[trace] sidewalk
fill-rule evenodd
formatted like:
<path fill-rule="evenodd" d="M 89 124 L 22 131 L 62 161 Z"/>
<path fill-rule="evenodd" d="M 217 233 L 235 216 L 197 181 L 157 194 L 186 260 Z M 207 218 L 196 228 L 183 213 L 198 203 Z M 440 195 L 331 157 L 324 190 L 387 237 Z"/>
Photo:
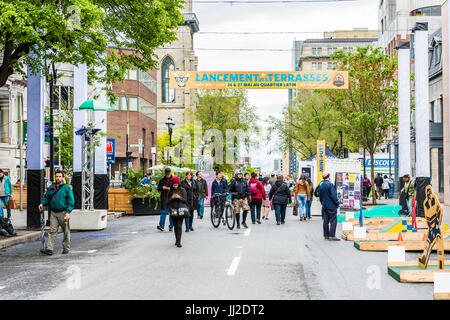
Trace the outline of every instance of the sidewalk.
<path fill-rule="evenodd" d="M 16 232 L 17 232 L 17 236 L 8 237 L 4 237 L 0 236 L 0 250 L 4 249 L 4 248 L 23 243 L 37 241 L 41 240 L 41 233 L 40 228 L 30 230 L 26 228 L 27 222 L 27 210 L 21 211 L 16 209 L 11 211 L 11 221 Z M 123 213 L 112 212 L 108 212 L 108 220 L 112 220 L 121 217 Z M 45 219 L 47 222 L 47 212 L 45 212 Z M 45 227 L 46 232 L 50 227 Z M 6 214 L 5 210 L 3 214 Z M 59 232 L 63 232 L 60 229 Z M 47 231 L 46 234 L 47 237 Z"/>
<path fill-rule="evenodd" d="M 4 237 L 0 236 L 0 250 L 14 245 L 28 242 L 37 241 L 41 240 L 41 232 L 38 230 L 28 230 L 26 227 L 26 223 L 27 215 L 26 210 L 22 211 L 18 210 L 11 210 L 11 221 L 16 232 L 17 232 L 17 236 L 8 237 Z M 5 210 L 3 214 L 6 214 Z"/>

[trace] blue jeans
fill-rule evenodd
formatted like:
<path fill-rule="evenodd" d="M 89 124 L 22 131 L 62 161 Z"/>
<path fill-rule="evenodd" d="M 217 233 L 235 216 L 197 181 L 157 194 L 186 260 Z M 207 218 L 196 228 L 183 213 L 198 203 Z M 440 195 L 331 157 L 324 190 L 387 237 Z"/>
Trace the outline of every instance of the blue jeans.
<path fill-rule="evenodd" d="M 311 210 L 312 200 L 308 200 L 307 202 L 306 211 L 306 215 L 309 219 L 311 216 Z"/>
<path fill-rule="evenodd" d="M 286 211 L 286 206 L 288 205 L 274 204 L 276 219 L 277 222 L 283 222 L 285 221 Z"/>
<path fill-rule="evenodd" d="M 166 216 L 168 211 L 168 204 L 164 205 L 163 204 L 161 212 L 159 225 L 164 229 L 165 225 Z M 169 216 L 169 222 L 170 222 L 169 226 L 172 227 L 174 226 L 173 221 L 171 216 Z"/>
<path fill-rule="evenodd" d="M 299 194 L 297 195 L 298 209 L 299 215 L 300 217 L 304 215 L 306 215 L 307 211 L 307 195 L 305 194 Z"/>
<path fill-rule="evenodd" d="M 204 214 L 204 200 L 206 199 L 202 198 L 199 198 L 198 201 L 198 206 L 197 211 L 198 215 L 203 216 Z"/>
<path fill-rule="evenodd" d="M 323 229 L 324 237 L 335 237 L 335 235 L 337 224 L 337 210 L 335 209 L 323 209 L 324 217 L 323 225 Z"/>
<path fill-rule="evenodd" d="M 410 198 L 406 199 L 406 200 L 409 213 L 409 215 L 412 215 L 412 198 Z"/>
<path fill-rule="evenodd" d="M 189 210 L 190 216 L 189 218 L 185 218 L 185 221 L 186 229 L 188 229 L 192 228 L 193 224 L 194 214 L 194 210 Z"/>
<path fill-rule="evenodd" d="M 11 211 L 9 207 L 9 202 L 10 196 L 2 196 L 4 197 L 0 197 L 0 217 L 3 217 L 3 204 L 4 202 L 7 211 L 7 215 L 9 216 L 11 215 Z"/>
<path fill-rule="evenodd" d="M 250 203 L 251 214 L 251 218 L 252 222 L 254 222 L 257 220 L 260 220 L 261 216 L 261 211 L 262 203 Z M 255 210 L 256 212 L 256 220 L 255 219 Z"/>

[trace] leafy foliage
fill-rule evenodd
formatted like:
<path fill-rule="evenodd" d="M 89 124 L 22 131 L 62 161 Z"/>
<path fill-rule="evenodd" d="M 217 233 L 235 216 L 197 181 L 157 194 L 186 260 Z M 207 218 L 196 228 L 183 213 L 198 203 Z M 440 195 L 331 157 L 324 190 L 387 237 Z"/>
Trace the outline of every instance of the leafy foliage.
<path fill-rule="evenodd" d="M 339 119 L 340 115 L 330 102 L 325 94 L 319 90 L 301 90 L 292 104 L 285 109 L 281 118 L 269 117 L 270 126 L 268 132 L 268 139 L 276 134 L 280 138 L 279 151 L 285 151 L 291 148 L 297 152 L 303 159 L 313 156 L 317 150 L 317 140 L 325 140 L 333 153 L 339 154 L 340 142 L 339 129 L 340 131 Z M 353 143 L 344 136 L 345 140 L 345 145 L 350 149 L 354 149 Z"/>
<path fill-rule="evenodd" d="M 365 148 L 370 154 L 372 166 L 372 181 L 374 181 L 374 163 L 373 158 L 376 151 L 384 141 L 388 130 L 396 131 L 398 126 L 397 109 L 398 84 L 395 75 L 397 68 L 397 59 L 391 59 L 383 52 L 382 48 L 373 48 L 369 46 L 358 48 L 351 52 L 345 53 L 341 51 L 336 52 L 333 57 L 338 61 L 336 69 L 349 72 L 349 90 L 327 90 L 326 95 L 330 102 L 341 115 L 339 122 L 345 134 L 359 147 Z"/>
<path fill-rule="evenodd" d="M 63 0 L 59 1 L 41 0 L 0 0 L 0 52 L 4 53 L 0 68 L 0 87 L 4 85 L 9 77 L 15 72 L 24 74 L 27 66 L 34 74 L 47 73 L 46 66 L 58 62 L 76 65 L 83 63 L 88 64 L 90 81 L 96 80 L 106 84 L 124 80 L 124 72 L 131 67 L 146 70 L 154 68 L 158 63 L 154 49 L 176 40 L 175 28 L 184 21 L 179 10 L 182 6 L 184 0 Z M 128 54 L 123 48 L 134 50 L 134 54 Z M 108 47 L 116 49 L 108 50 Z"/>
<path fill-rule="evenodd" d="M 129 168 L 127 170 L 127 177 L 124 183 L 124 187 L 128 190 L 130 195 L 134 198 L 141 198 L 143 204 L 146 198 L 149 198 L 149 200 L 155 200 L 155 210 L 158 206 L 158 203 L 160 199 L 160 195 L 156 188 L 151 186 L 145 187 L 147 186 L 141 186 L 140 181 L 142 180 L 143 172 L 143 168 L 139 168 L 135 171 Z M 151 203 L 151 201 L 148 202 Z"/>

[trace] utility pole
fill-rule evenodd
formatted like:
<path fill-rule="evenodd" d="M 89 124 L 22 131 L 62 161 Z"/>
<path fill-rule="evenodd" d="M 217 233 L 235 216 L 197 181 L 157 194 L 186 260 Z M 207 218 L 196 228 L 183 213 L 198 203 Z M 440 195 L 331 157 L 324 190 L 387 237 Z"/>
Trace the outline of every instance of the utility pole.
<path fill-rule="evenodd" d="M 343 135 L 342 131 L 339 131 L 340 139 L 340 158 L 342 159 L 344 158 L 343 143 Z"/>
<path fill-rule="evenodd" d="M 23 211 L 23 195 L 24 175 L 25 177 L 24 171 L 23 150 L 23 142 L 24 144 L 23 137 L 23 97 L 24 96 L 20 95 L 16 98 L 19 99 L 19 105 L 20 111 L 19 109 L 20 115 L 20 138 L 19 136 L 20 144 L 20 207 L 20 211 Z"/>
<path fill-rule="evenodd" d="M 50 180 L 52 184 L 54 181 L 54 118 L 53 113 L 54 109 L 55 99 L 55 95 L 54 93 L 56 81 L 56 71 L 54 63 L 52 63 L 51 68 L 52 68 L 52 72 L 50 78 L 50 121 L 49 125 L 50 141 Z"/>

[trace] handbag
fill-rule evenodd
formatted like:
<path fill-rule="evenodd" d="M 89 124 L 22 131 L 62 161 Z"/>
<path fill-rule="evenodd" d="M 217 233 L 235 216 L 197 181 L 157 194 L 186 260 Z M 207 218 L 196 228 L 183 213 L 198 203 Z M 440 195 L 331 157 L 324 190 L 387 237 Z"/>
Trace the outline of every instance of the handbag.
<path fill-rule="evenodd" d="M 11 197 L 9 200 L 9 201 L 8 205 L 10 209 L 16 209 L 16 207 L 15 200 Z"/>
<path fill-rule="evenodd" d="M 298 216 L 298 206 L 296 202 L 293 208 L 293 214 L 294 216 Z"/>
<path fill-rule="evenodd" d="M 187 208 L 181 207 L 183 208 L 170 208 L 170 214 L 172 217 L 181 218 L 189 218 L 190 216 L 189 210 Z"/>

